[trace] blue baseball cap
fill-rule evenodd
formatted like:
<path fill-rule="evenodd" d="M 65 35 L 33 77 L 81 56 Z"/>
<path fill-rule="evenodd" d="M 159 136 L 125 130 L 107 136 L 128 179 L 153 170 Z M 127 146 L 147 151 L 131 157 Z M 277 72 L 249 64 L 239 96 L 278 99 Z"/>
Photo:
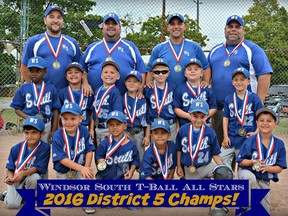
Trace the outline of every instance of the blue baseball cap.
<path fill-rule="evenodd" d="M 167 62 L 163 59 L 162 58 L 158 58 L 154 60 L 152 64 L 152 69 L 157 65 L 163 65 L 168 67 L 169 69 L 169 66 Z"/>
<path fill-rule="evenodd" d="M 82 115 L 82 111 L 77 103 L 70 102 L 65 104 L 64 104 L 61 109 L 61 116 L 64 113 L 71 113 L 77 115 Z"/>
<path fill-rule="evenodd" d="M 195 58 L 192 58 L 188 60 L 187 61 L 185 65 L 185 69 L 188 65 L 192 64 L 196 64 L 201 68 L 202 68 L 202 64 L 199 59 Z"/>
<path fill-rule="evenodd" d="M 31 67 L 42 68 L 40 69 L 46 68 L 46 62 L 42 57 L 36 56 L 35 57 L 31 57 L 28 61 L 27 68 L 33 68 Z"/>
<path fill-rule="evenodd" d="M 235 69 L 232 74 L 232 78 L 233 78 L 235 74 L 240 73 L 242 73 L 246 78 L 250 79 L 250 73 L 249 72 L 246 68 L 240 67 L 236 69 Z"/>
<path fill-rule="evenodd" d="M 138 71 L 134 70 L 133 70 L 128 73 L 127 74 L 125 78 L 125 81 L 129 76 L 133 76 L 137 78 L 139 82 L 142 82 L 142 76 Z"/>
<path fill-rule="evenodd" d="M 82 65 L 77 62 L 73 62 L 71 63 L 67 66 L 66 71 L 66 73 L 68 69 L 73 68 L 77 68 L 83 72 L 84 72 L 84 70 L 82 66 Z"/>
<path fill-rule="evenodd" d="M 120 20 L 119 16 L 115 13 L 109 13 L 104 16 L 103 23 L 107 23 L 105 22 L 109 19 L 113 19 L 116 23 L 120 25 Z"/>
<path fill-rule="evenodd" d="M 196 99 L 198 100 L 193 100 L 191 104 L 188 112 L 191 113 L 196 112 L 200 112 L 206 115 L 209 113 L 209 106 L 206 101 L 201 99 Z"/>
<path fill-rule="evenodd" d="M 107 60 L 109 61 L 105 61 L 102 65 L 102 71 L 103 69 L 106 65 L 110 65 L 114 66 L 117 70 L 119 73 L 119 68 L 118 64 L 114 61 L 112 60 Z"/>
<path fill-rule="evenodd" d="M 268 114 L 268 113 L 272 115 L 275 121 L 277 121 L 277 116 L 275 112 L 271 109 L 267 108 L 263 107 L 265 108 L 262 108 L 256 111 L 256 120 L 258 120 L 260 114 L 265 113 L 263 114 Z"/>
<path fill-rule="evenodd" d="M 185 19 L 181 14 L 177 13 L 174 13 L 172 14 L 168 17 L 167 22 L 169 24 L 172 18 L 177 17 L 183 22 L 185 23 Z"/>
<path fill-rule="evenodd" d="M 25 126 L 31 126 L 42 132 L 43 131 L 45 130 L 45 125 L 43 120 L 41 120 L 43 119 L 37 116 L 28 116 L 30 117 L 26 118 L 23 124 L 23 128 Z"/>
<path fill-rule="evenodd" d="M 244 26 L 244 22 L 242 18 L 240 16 L 236 15 L 233 15 L 229 17 L 228 18 L 226 22 L 226 26 L 227 25 L 232 21 L 236 21 L 242 26 Z"/>
<path fill-rule="evenodd" d="M 151 125 L 151 131 L 159 128 L 163 129 L 170 133 L 170 126 L 168 122 L 166 120 L 162 119 L 157 119 L 153 121 Z"/>
<path fill-rule="evenodd" d="M 48 8 L 46 10 L 44 15 L 45 15 L 46 18 L 50 13 L 51 11 L 56 10 L 60 12 L 62 16 L 64 16 L 64 12 L 62 8 L 57 5 L 50 5 L 52 6 L 48 6 Z"/>
<path fill-rule="evenodd" d="M 118 120 L 118 121 L 126 124 L 127 122 L 126 117 L 124 113 L 119 111 L 113 111 L 109 113 L 107 117 L 107 121 L 106 119 L 107 122 L 112 119 Z"/>

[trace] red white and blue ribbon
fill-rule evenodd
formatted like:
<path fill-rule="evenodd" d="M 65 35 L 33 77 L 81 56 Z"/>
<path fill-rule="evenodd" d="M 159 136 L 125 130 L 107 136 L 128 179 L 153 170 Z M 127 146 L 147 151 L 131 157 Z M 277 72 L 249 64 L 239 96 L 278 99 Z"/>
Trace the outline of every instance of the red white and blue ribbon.
<path fill-rule="evenodd" d="M 103 41 L 102 39 L 105 48 L 108 54 L 109 57 L 116 48 L 122 41 L 122 40 L 120 37 L 119 39 L 110 50 L 106 42 L 105 38 L 103 38 Z"/>
<path fill-rule="evenodd" d="M 186 85 L 189 91 L 190 91 L 194 98 L 195 98 L 200 95 L 201 91 L 201 86 L 199 85 L 197 86 L 196 93 L 194 90 L 191 84 L 187 81 L 186 80 Z"/>
<path fill-rule="evenodd" d="M 200 133 L 198 135 L 196 146 L 196 148 L 194 152 L 193 151 L 193 132 L 194 132 L 192 124 L 191 123 L 189 128 L 188 135 L 188 150 L 192 164 L 193 164 L 196 159 L 201 147 L 203 138 L 204 138 L 205 126 L 204 124 L 200 129 Z"/>
<path fill-rule="evenodd" d="M 240 42 L 232 51 L 233 52 L 229 52 L 227 48 L 227 43 L 225 40 L 224 45 L 227 57 L 230 58 L 233 53 L 237 51 L 237 49 L 241 46 L 244 41 L 244 37 Z"/>
<path fill-rule="evenodd" d="M 95 112 L 97 117 L 99 113 L 103 104 L 104 100 L 109 93 L 115 86 L 115 84 L 113 84 L 113 85 L 106 89 L 104 93 L 100 99 L 100 101 L 97 107 L 97 103 L 98 97 L 100 92 L 103 87 L 102 85 L 97 92 L 95 99 Z"/>
<path fill-rule="evenodd" d="M 243 106 L 241 114 L 241 115 L 240 117 L 238 111 L 237 96 L 235 92 L 233 95 L 233 102 L 235 115 L 237 119 L 241 126 L 245 125 L 244 124 L 244 122 L 246 114 L 246 109 L 248 102 L 248 91 L 246 90 L 243 101 Z"/>
<path fill-rule="evenodd" d="M 54 50 L 49 38 L 47 34 L 47 31 L 46 33 L 45 31 L 44 36 L 48 44 L 49 48 L 53 55 L 55 59 L 57 59 L 59 55 L 61 46 L 62 46 L 63 39 L 63 35 L 60 36 L 60 40 L 59 41 L 56 52 Z"/>
<path fill-rule="evenodd" d="M 161 104 L 159 104 L 159 100 L 157 88 L 158 88 L 156 83 L 154 80 L 154 89 L 153 87 L 154 93 L 156 106 L 156 110 L 159 117 L 160 115 L 160 114 L 165 104 L 166 99 L 168 95 L 168 85 L 167 81 L 164 88 L 164 92 L 162 97 Z"/>
<path fill-rule="evenodd" d="M 39 111 L 40 109 L 40 107 L 42 99 L 43 98 L 46 86 L 45 82 L 42 82 L 40 90 L 40 94 L 38 91 L 38 89 L 36 85 L 32 82 L 31 81 L 33 90 L 35 101 L 36 101 L 36 105 Z"/>
<path fill-rule="evenodd" d="M 162 175 L 165 181 L 166 180 L 168 179 L 168 146 L 166 143 L 165 152 L 165 164 L 162 164 L 162 163 L 161 159 L 160 154 L 156 146 L 155 141 L 153 144 L 153 151 L 157 161 L 158 165 L 160 168 Z"/>
<path fill-rule="evenodd" d="M 76 102 L 73 95 L 73 91 L 71 87 L 72 86 L 68 86 L 68 93 L 70 98 L 70 102 L 76 103 Z M 81 110 L 84 103 L 84 93 L 81 88 L 81 97 L 79 102 L 79 106 Z"/>
<path fill-rule="evenodd" d="M 275 144 L 274 143 L 274 137 L 273 135 L 270 139 L 269 147 L 268 145 L 266 157 L 264 155 L 262 147 L 262 141 L 260 133 L 258 133 L 256 137 L 256 144 L 258 155 L 258 159 L 262 161 L 266 160 L 268 158 L 272 155 L 274 148 Z"/>
<path fill-rule="evenodd" d="M 108 149 L 107 150 L 106 154 L 105 159 L 106 160 L 125 142 L 126 138 L 124 135 L 113 145 L 112 146 L 113 138 L 111 134 L 109 137 L 108 135 L 108 141 L 110 145 Z"/>
<path fill-rule="evenodd" d="M 184 43 L 185 39 L 183 38 L 182 44 L 179 54 L 177 55 L 172 44 L 170 40 L 168 40 L 170 48 L 173 54 L 174 58 L 175 58 L 177 63 L 179 62 L 182 56 L 184 45 Z"/>
<path fill-rule="evenodd" d="M 134 122 L 136 118 L 136 114 L 137 102 L 138 100 L 136 96 L 134 99 L 134 104 L 132 108 L 132 116 L 131 113 L 129 110 L 128 102 L 128 98 L 127 98 L 128 96 L 127 91 L 124 96 L 124 106 L 129 120 L 132 126 L 133 126 Z"/>
<path fill-rule="evenodd" d="M 69 138 L 68 140 L 67 134 L 64 127 L 62 129 L 62 133 L 66 149 L 66 154 L 70 160 L 75 161 L 78 151 L 78 149 L 80 138 L 80 130 L 78 126 L 76 133 L 76 137 L 74 147 L 74 156 L 72 159 L 71 148 L 71 147 L 69 143 Z"/>

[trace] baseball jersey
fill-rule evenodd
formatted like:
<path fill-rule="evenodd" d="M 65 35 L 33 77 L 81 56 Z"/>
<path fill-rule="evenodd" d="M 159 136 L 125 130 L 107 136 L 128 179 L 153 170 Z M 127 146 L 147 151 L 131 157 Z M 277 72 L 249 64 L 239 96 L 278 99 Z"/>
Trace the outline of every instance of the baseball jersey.
<path fill-rule="evenodd" d="M 176 86 L 178 86 L 184 83 L 185 83 L 186 79 L 184 75 L 185 65 L 188 60 L 192 58 L 196 58 L 199 59 L 202 65 L 204 70 L 208 68 L 209 66 L 207 59 L 202 49 L 199 44 L 191 40 L 185 39 L 184 37 L 184 42 L 183 46 L 182 55 L 180 52 L 182 47 L 182 43 L 180 44 L 173 44 L 171 43 L 174 49 L 177 56 L 181 56 L 180 61 L 177 63 L 176 59 L 171 49 L 168 41 L 159 44 L 153 48 L 147 67 L 147 71 L 152 71 L 152 67 L 153 61 L 157 59 L 158 58 L 162 58 L 169 65 L 169 69 L 170 73 L 167 79 L 167 81 L 173 82 Z M 175 72 L 174 67 L 179 64 L 181 67 L 181 71 L 179 72 Z"/>
<path fill-rule="evenodd" d="M 216 135 L 215 131 L 210 127 L 209 126 L 205 126 L 204 134 L 203 137 L 202 141 L 200 145 L 200 149 L 196 158 L 193 164 L 196 167 L 209 164 L 211 162 L 213 154 L 214 155 L 219 155 L 220 153 L 220 149 L 218 141 Z M 188 137 L 190 125 L 190 123 L 186 123 L 185 125 L 181 126 L 176 137 L 176 150 L 182 152 L 181 157 L 181 163 L 185 166 L 189 166 L 192 164 L 188 150 L 189 143 L 188 142 Z M 196 149 L 198 137 L 199 137 L 199 131 L 194 130 L 193 132 L 192 139 L 192 151 L 194 155 L 194 153 Z"/>
<path fill-rule="evenodd" d="M 20 109 L 26 114 L 30 116 L 37 115 L 39 112 L 37 105 L 37 100 L 40 100 L 41 96 L 41 85 L 37 86 L 38 92 L 39 92 L 39 96 L 35 95 L 35 91 L 33 86 L 34 86 L 32 82 L 28 83 L 26 83 L 20 86 L 20 87 L 16 92 L 10 105 L 12 108 L 16 109 Z M 40 102 L 40 112 L 44 118 L 46 118 L 50 119 L 53 115 L 53 110 L 60 109 L 61 107 L 56 88 L 52 85 L 48 83 L 44 83 L 46 84 L 46 86 L 43 92 L 43 96 L 41 101 Z"/>
<path fill-rule="evenodd" d="M 262 152 L 266 159 L 265 160 L 265 164 L 269 166 L 279 166 L 285 169 L 287 168 L 286 155 L 286 150 L 283 141 L 274 136 L 270 138 L 274 137 L 274 147 L 269 157 L 266 158 L 267 153 L 268 149 L 261 143 Z M 258 151 L 256 143 L 256 139 L 257 135 L 253 135 L 247 139 L 246 140 L 243 144 L 236 159 L 236 162 L 240 163 L 241 162 L 245 159 L 253 160 L 257 160 L 258 158 Z M 256 178 L 261 179 L 267 181 L 271 180 L 275 182 L 279 181 L 278 175 L 277 173 L 259 172 L 253 170 L 251 166 L 239 166 L 243 169 L 247 169 L 254 173 L 256 177 Z"/>
<path fill-rule="evenodd" d="M 66 88 L 61 89 L 59 93 L 59 97 L 61 105 L 62 106 L 67 103 L 75 101 L 73 102 L 75 102 L 79 105 L 83 113 L 82 115 L 83 117 L 83 121 L 82 119 L 81 125 L 83 125 L 87 126 L 89 123 L 89 117 L 91 113 L 91 109 L 90 109 L 93 102 L 93 96 L 86 96 L 82 95 L 82 89 L 78 90 L 72 90 L 71 93 L 68 89 L 68 87 L 64 87 Z M 72 96 L 69 94 L 72 93 Z"/>
<path fill-rule="evenodd" d="M 80 125 L 78 126 L 79 130 L 79 138 L 77 138 L 77 134 L 76 132 L 74 136 L 69 136 L 71 135 L 67 134 L 67 138 L 68 142 L 64 142 L 66 141 L 65 140 L 63 133 L 62 128 L 60 128 L 54 133 L 52 141 L 52 158 L 54 166 L 54 170 L 58 171 L 56 172 L 66 173 L 71 169 L 61 164 L 60 161 L 66 158 L 73 160 L 74 158 L 74 162 L 83 166 L 85 165 L 85 160 L 86 154 L 90 152 L 95 150 L 95 147 L 91 138 L 88 129 L 84 126 Z M 69 158 L 67 152 L 66 154 L 67 149 L 66 144 L 68 143 L 69 146 L 71 158 Z"/>
<path fill-rule="evenodd" d="M 187 113 L 193 100 L 197 99 L 201 99 L 205 100 L 208 104 L 209 105 L 209 109 L 217 109 L 216 98 L 214 94 L 212 89 L 208 88 L 200 88 L 200 93 L 197 93 L 197 88 L 192 87 L 187 81 L 186 83 L 181 85 L 177 87 L 173 102 L 175 108 L 179 108 Z M 186 123 L 190 122 L 188 119 L 180 118 L 180 125 L 184 125 Z M 195 96 L 189 89 L 187 85 L 190 85 L 193 90 L 196 94 Z"/>
<path fill-rule="evenodd" d="M 80 62 L 81 52 L 76 40 L 73 38 L 63 34 L 59 37 L 55 37 L 49 36 L 46 32 L 39 34 L 33 36 L 28 39 L 24 48 L 23 53 L 22 64 L 27 65 L 30 58 L 35 56 L 39 56 L 46 60 L 47 68 L 47 72 L 43 78 L 44 82 L 49 82 L 55 85 L 58 91 L 59 90 L 67 86 L 68 86 L 68 82 L 65 76 L 66 67 L 72 62 Z M 57 60 L 60 66 L 58 69 L 53 68 L 53 63 Z M 58 56 L 56 59 L 53 54 L 51 50 L 52 48 L 57 55 L 58 44 L 59 46 Z M 52 47 L 51 48 L 47 39 L 46 40 L 46 35 L 49 40 Z"/>
<path fill-rule="evenodd" d="M 92 117 L 95 122 L 96 118 L 100 122 L 105 122 L 109 113 L 112 111 L 117 110 L 122 112 L 123 110 L 123 104 L 122 97 L 117 87 L 114 86 L 111 90 L 107 95 L 103 97 L 103 103 L 101 103 L 101 99 L 107 89 L 108 88 L 104 88 L 101 86 L 100 88 L 96 89 L 93 103 L 91 107 Z M 96 115 L 95 107 L 97 111 L 97 109 L 99 109 L 99 113 L 100 114 Z M 99 90 L 99 94 L 97 94 L 98 92 Z"/>
<path fill-rule="evenodd" d="M 115 180 L 124 179 L 124 175 L 128 170 L 129 172 L 131 165 L 135 165 L 137 169 L 140 165 L 140 160 L 138 151 L 136 146 L 133 141 L 130 140 L 129 142 L 125 144 L 120 146 L 113 154 L 106 159 L 106 162 L 107 166 L 105 170 L 98 172 L 97 176 L 98 174 L 102 180 Z M 108 149 L 112 147 L 116 144 L 116 142 L 113 138 L 111 145 L 106 137 L 105 139 L 101 141 L 99 146 L 95 154 L 95 162 L 99 159 L 104 158 L 105 159 Z"/>
<path fill-rule="evenodd" d="M 146 87 L 144 89 L 144 94 L 147 99 L 147 101 L 149 109 L 149 115 L 151 122 L 155 119 L 159 117 L 165 120 L 175 119 L 176 117 L 174 110 L 173 102 L 174 92 L 176 88 L 174 84 L 174 83 L 165 82 L 168 83 L 168 86 L 166 99 L 162 96 L 165 95 L 165 88 L 161 89 L 156 86 L 159 103 L 157 104 L 161 105 L 162 101 L 165 100 L 164 104 L 159 116 L 156 107 L 156 102 L 154 88 L 150 88 Z"/>
<path fill-rule="evenodd" d="M 248 40 L 244 40 L 241 46 L 239 46 L 235 53 L 232 54 L 230 58 L 230 65 L 226 67 L 223 66 L 224 62 L 228 59 L 225 48 L 224 43 L 219 44 L 212 48 L 208 56 L 208 60 L 212 71 L 212 88 L 216 97 L 217 102 L 218 110 L 222 110 L 225 98 L 229 94 L 233 93 L 236 90 L 232 84 L 232 74 L 235 69 L 239 67 L 243 67 L 247 69 L 250 73 L 250 78 L 251 82 L 249 86 L 248 85 L 248 90 L 257 93 L 257 78 L 262 75 L 268 73 L 272 73 L 272 68 L 266 55 L 262 48 L 252 42 Z M 227 45 L 228 52 L 232 52 L 236 45 Z M 225 89 L 222 88 L 225 87 Z"/>
<path fill-rule="evenodd" d="M 140 179 L 145 179 L 148 177 L 152 177 L 153 179 L 162 180 L 164 179 L 162 173 L 161 168 L 160 168 L 153 150 L 153 144 L 148 147 L 148 148 L 144 153 L 140 171 Z M 174 142 L 170 141 L 167 142 L 168 148 L 168 160 L 167 164 L 168 164 L 167 168 L 168 174 L 167 174 L 168 176 L 171 170 L 171 169 L 175 169 L 176 165 L 176 151 Z M 163 155 L 159 154 L 160 155 L 160 159 L 162 164 L 165 165 L 165 159 L 166 151 Z M 164 165 L 163 168 L 164 170 Z"/>
<path fill-rule="evenodd" d="M 240 149 L 240 148 L 245 140 L 246 140 L 245 136 L 240 136 L 239 133 L 239 129 L 242 128 L 241 124 L 239 122 L 236 117 L 234 108 L 233 97 L 234 93 L 232 94 L 227 96 L 225 99 L 224 107 L 223 112 L 223 117 L 225 117 L 229 119 L 228 124 L 228 135 L 231 141 L 231 143 L 230 148 L 235 147 L 235 149 Z M 246 131 L 246 133 L 253 132 L 257 129 L 256 120 L 256 111 L 261 108 L 263 108 L 263 105 L 259 97 L 254 93 L 248 91 L 248 102 L 247 102 L 245 115 L 243 127 L 244 127 Z M 242 115 L 243 108 L 244 104 L 244 100 L 241 99 L 237 96 L 236 95 L 238 115 L 240 118 Z"/>
<path fill-rule="evenodd" d="M 133 70 L 138 70 L 141 74 L 146 72 L 145 64 L 138 49 L 133 42 L 121 38 L 114 42 L 110 42 L 106 41 L 108 48 L 112 50 L 110 57 L 119 65 L 120 71 L 120 79 L 115 83 L 122 96 L 127 90 L 125 84 L 125 78 L 127 73 Z M 104 43 L 102 39 L 89 45 L 85 51 L 81 59 L 81 63 L 85 69 L 88 73 L 88 78 L 89 82 L 93 89 L 99 88 L 103 83 L 101 79 L 100 79 L 102 71 L 102 65 L 106 59 L 109 55 Z"/>
<path fill-rule="evenodd" d="M 21 167 L 21 164 L 25 163 L 25 160 L 31 156 L 31 158 L 27 160 L 29 161 L 24 166 L 23 170 L 27 170 L 32 167 L 34 167 L 37 169 L 37 173 L 40 174 L 44 174 L 46 173 L 48 169 L 48 165 L 50 157 L 50 145 L 42 141 L 40 141 L 40 145 L 37 149 L 37 145 L 32 149 L 28 149 L 27 146 L 27 141 L 23 146 L 23 158 L 24 159 L 20 160 L 19 164 Z M 21 151 L 22 141 L 11 148 L 10 151 L 6 165 L 6 168 L 14 172 L 19 167 L 16 167 L 18 157 Z M 33 153 L 34 148 L 35 152 Z"/>

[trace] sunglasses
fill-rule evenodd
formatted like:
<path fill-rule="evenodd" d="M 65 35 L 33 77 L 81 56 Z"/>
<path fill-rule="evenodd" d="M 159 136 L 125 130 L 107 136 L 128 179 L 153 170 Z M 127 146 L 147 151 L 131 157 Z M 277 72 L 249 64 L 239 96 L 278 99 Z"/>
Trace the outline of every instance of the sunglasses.
<path fill-rule="evenodd" d="M 156 70 L 151 72 L 155 73 L 153 74 L 160 75 L 161 72 L 163 75 L 164 75 L 168 73 L 170 71 L 168 70 Z"/>

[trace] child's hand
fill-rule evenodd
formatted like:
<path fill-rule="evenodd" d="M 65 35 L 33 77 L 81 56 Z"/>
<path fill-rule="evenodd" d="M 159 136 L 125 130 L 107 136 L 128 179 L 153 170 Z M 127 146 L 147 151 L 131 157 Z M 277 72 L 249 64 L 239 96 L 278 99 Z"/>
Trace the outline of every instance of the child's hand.
<path fill-rule="evenodd" d="M 227 136 L 228 137 L 224 137 L 222 144 L 223 148 L 228 149 L 230 147 L 231 143 L 230 138 Z"/>
<path fill-rule="evenodd" d="M 148 147 L 150 144 L 150 138 L 148 137 L 144 137 L 142 143 L 142 144 L 144 147 Z"/>
<path fill-rule="evenodd" d="M 14 175 L 12 179 L 11 180 L 13 183 L 18 182 L 19 182 L 24 178 L 24 174 L 23 171 L 20 171 L 15 174 Z"/>
<path fill-rule="evenodd" d="M 260 168 L 261 173 L 269 172 L 269 167 L 271 167 L 267 165 L 263 162 L 261 162 L 261 170 Z"/>
<path fill-rule="evenodd" d="M 90 132 L 91 139 L 94 140 L 94 129 L 90 129 L 89 133 Z"/>
<path fill-rule="evenodd" d="M 208 87 L 209 85 L 206 81 L 202 80 L 200 84 L 201 87 L 204 88 Z"/>
<path fill-rule="evenodd" d="M 84 179 L 93 179 L 94 177 L 92 170 L 90 167 L 84 167 L 84 165 L 80 171 L 81 174 Z"/>
<path fill-rule="evenodd" d="M 183 177 L 184 175 L 184 174 L 183 170 L 181 166 L 177 166 L 176 173 L 178 177 Z"/>
<path fill-rule="evenodd" d="M 133 174 L 132 170 L 127 171 L 124 175 L 124 179 L 127 180 L 131 179 L 133 175 Z"/>
<path fill-rule="evenodd" d="M 258 133 L 256 132 L 250 132 L 246 134 L 245 138 L 249 138 L 249 137 L 254 135 Z"/>
<path fill-rule="evenodd" d="M 15 183 L 13 182 L 11 177 L 6 176 L 5 180 L 4 178 L 4 183 L 9 184 L 7 185 L 12 185 Z"/>

